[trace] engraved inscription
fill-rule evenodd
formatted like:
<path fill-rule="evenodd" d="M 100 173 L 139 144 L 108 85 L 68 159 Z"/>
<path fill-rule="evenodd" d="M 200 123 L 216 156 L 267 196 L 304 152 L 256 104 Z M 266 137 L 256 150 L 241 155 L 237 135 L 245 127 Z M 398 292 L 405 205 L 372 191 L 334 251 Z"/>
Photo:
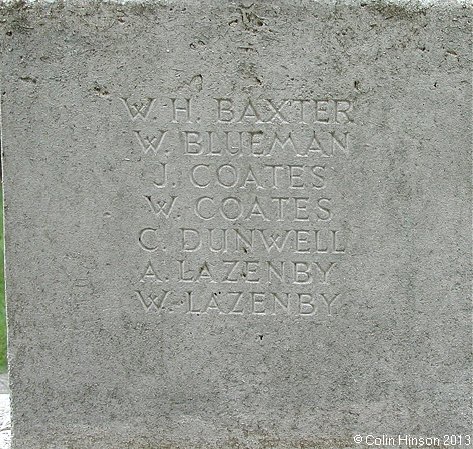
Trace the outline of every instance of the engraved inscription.
<path fill-rule="evenodd" d="M 142 192 L 136 192 L 136 197 L 148 214 L 147 222 L 134 231 L 143 262 L 130 297 L 145 313 L 226 316 L 299 316 L 323 321 L 334 318 L 346 295 L 343 286 L 343 262 L 349 250 L 348 224 L 340 219 L 339 200 L 334 188 L 337 184 L 337 168 L 346 163 L 354 149 L 352 135 L 355 125 L 355 108 L 351 100 L 336 98 L 242 98 L 222 97 L 200 100 L 196 97 L 161 97 L 144 95 L 136 98 L 118 98 L 125 119 L 130 120 L 133 146 L 128 151 L 138 154 L 137 169 L 147 173 Z"/>

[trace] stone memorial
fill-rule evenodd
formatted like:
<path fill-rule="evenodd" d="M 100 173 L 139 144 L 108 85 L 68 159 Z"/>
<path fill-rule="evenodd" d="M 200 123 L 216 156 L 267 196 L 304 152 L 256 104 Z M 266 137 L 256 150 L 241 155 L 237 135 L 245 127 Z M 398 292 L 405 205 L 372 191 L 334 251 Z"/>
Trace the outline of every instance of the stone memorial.
<path fill-rule="evenodd" d="M 13 449 L 254 449 L 392 447 L 467 447 L 472 444 L 471 190 L 472 104 L 471 4 L 464 2 L 409 3 L 380 1 L 263 1 L 171 0 L 144 3 L 70 2 L 2 3 L 0 8 L 2 128 L 5 204 L 6 268 Z"/>

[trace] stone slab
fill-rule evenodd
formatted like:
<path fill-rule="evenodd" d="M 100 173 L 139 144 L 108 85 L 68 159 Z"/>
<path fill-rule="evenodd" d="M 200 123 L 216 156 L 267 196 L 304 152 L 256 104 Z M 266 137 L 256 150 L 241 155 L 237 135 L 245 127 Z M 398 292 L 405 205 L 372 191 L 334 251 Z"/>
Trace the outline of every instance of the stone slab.
<path fill-rule="evenodd" d="M 2 135 L 5 190 L 6 269 L 14 449 L 302 448 L 357 447 L 356 434 L 365 447 L 367 435 L 434 437 L 465 435 L 471 430 L 471 162 L 471 5 L 452 2 L 434 3 L 275 1 L 179 1 L 146 3 L 55 2 L 1 4 Z"/>
<path fill-rule="evenodd" d="M 9 392 L 9 384 L 8 375 L 7 373 L 4 373 L 0 374 L 0 394 L 8 394 Z"/>
<path fill-rule="evenodd" d="M 0 393 L 0 449 L 10 449 L 11 435 L 10 412 L 10 399 L 8 394 Z"/>

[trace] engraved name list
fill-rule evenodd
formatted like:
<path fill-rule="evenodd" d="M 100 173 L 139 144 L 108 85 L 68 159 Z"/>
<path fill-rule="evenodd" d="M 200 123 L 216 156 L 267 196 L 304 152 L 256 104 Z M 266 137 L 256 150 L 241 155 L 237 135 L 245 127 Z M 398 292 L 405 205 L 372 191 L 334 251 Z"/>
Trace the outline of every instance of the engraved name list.
<path fill-rule="evenodd" d="M 346 222 L 337 220 L 337 203 L 340 193 L 334 192 L 333 187 L 337 174 L 336 164 L 347 160 L 352 150 L 351 132 L 355 125 L 352 101 L 344 99 L 301 99 L 177 97 L 118 98 L 122 112 L 128 116 L 135 154 L 140 154 L 137 163 L 143 179 L 143 191 L 137 194 L 148 217 L 146 224 L 134 231 L 143 259 L 132 298 L 147 313 L 168 314 L 213 315 L 295 316 L 322 319 L 335 316 L 337 305 L 343 301 L 343 276 L 340 265 L 347 253 Z"/>

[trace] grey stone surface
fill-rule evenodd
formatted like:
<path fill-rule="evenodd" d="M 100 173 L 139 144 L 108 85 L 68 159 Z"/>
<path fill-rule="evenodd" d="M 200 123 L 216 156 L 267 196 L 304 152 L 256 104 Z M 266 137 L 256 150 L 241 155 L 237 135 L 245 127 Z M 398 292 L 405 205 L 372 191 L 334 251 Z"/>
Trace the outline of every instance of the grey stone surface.
<path fill-rule="evenodd" d="M 0 374 L 0 394 L 8 394 L 9 392 L 9 384 L 8 375 L 7 373 L 4 373 Z"/>
<path fill-rule="evenodd" d="M 119 5 L 101 2 L 3 5 L 1 11 L 3 164 L 5 186 L 6 266 L 14 449 L 303 448 L 359 447 L 353 436 L 405 435 L 442 438 L 444 434 L 465 436 L 471 429 L 471 306 L 469 284 L 471 273 L 471 6 L 453 2 L 431 6 L 382 2 L 336 3 L 306 1 L 234 2 L 208 0 Z"/>

